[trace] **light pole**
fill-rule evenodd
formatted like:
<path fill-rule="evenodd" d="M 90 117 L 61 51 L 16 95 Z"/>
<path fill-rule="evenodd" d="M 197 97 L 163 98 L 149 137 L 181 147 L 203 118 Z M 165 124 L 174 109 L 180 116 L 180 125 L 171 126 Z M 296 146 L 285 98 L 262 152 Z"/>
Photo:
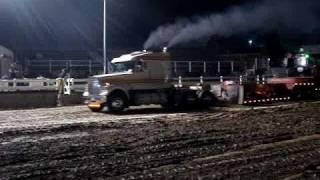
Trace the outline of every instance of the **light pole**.
<path fill-rule="evenodd" d="M 103 22 L 104 20 L 103 25 L 103 53 L 104 69 L 104 74 L 107 74 L 108 72 L 107 54 L 107 49 L 106 45 L 107 47 L 106 38 L 106 14 L 107 16 L 106 11 L 106 0 L 104 0 L 103 7 L 104 5 L 103 10 Z"/>

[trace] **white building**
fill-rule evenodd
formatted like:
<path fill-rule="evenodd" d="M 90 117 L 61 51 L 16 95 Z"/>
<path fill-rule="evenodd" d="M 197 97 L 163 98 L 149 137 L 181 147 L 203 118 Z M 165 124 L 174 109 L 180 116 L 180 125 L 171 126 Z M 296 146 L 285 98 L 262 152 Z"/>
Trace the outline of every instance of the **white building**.
<path fill-rule="evenodd" d="M 14 55 L 12 51 L 8 49 L 3 46 L 0 45 L 0 78 L 5 76 L 9 76 L 9 72 L 10 64 L 12 64 L 14 61 Z"/>

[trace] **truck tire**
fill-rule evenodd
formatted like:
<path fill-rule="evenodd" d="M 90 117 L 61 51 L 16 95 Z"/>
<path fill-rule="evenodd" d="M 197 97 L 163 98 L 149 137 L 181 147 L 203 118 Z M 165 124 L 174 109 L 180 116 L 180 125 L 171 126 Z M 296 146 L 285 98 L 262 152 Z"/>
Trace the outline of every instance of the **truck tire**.
<path fill-rule="evenodd" d="M 174 110 L 176 108 L 175 104 L 176 106 L 175 101 L 175 95 L 173 91 L 169 91 L 167 94 L 167 102 L 161 104 L 161 107 L 167 110 Z"/>
<path fill-rule="evenodd" d="M 207 91 L 201 93 L 199 99 L 200 97 L 200 103 L 202 107 L 207 108 L 213 105 L 216 100 L 216 99 L 213 94 Z"/>
<path fill-rule="evenodd" d="M 178 107 L 181 108 L 190 109 L 194 108 L 194 105 L 198 105 L 197 104 L 199 100 L 198 95 L 197 97 L 196 92 L 191 91 L 188 91 L 184 92 L 182 96 L 179 98 L 181 98 L 178 104 Z"/>
<path fill-rule="evenodd" d="M 128 102 L 128 100 L 125 94 L 123 93 L 112 93 L 107 99 L 107 106 L 109 110 L 109 112 L 114 113 L 119 113 L 123 111 L 127 106 Z"/>
<path fill-rule="evenodd" d="M 175 104 L 175 100 L 172 98 L 173 99 L 169 99 L 168 102 L 164 103 L 161 104 L 161 107 L 166 110 L 175 110 L 176 106 Z"/>
<path fill-rule="evenodd" d="M 300 89 L 294 89 L 291 96 L 293 99 L 293 100 L 297 100 L 298 101 L 304 99 L 304 91 L 303 91 Z"/>

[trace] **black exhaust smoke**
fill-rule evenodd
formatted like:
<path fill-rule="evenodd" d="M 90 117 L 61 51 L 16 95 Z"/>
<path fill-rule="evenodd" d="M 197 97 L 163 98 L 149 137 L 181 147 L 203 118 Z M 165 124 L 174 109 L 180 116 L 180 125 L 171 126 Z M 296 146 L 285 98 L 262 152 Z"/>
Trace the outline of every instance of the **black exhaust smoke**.
<path fill-rule="evenodd" d="M 280 32 L 306 33 L 310 33 L 319 27 L 319 23 L 320 1 L 316 0 L 266 0 L 259 3 L 245 5 L 231 8 L 220 14 L 214 14 L 203 17 L 195 17 L 188 19 L 179 19 L 174 23 L 158 27 L 149 37 L 144 46 L 145 49 L 157 48 L 166 46 L 171 47 L 181 44 L 185 44 L 196 41 L 206 40 L 213 36 L 227 37 L 233 35 L 252 32 L 266 32 L 276 30 Z"/>

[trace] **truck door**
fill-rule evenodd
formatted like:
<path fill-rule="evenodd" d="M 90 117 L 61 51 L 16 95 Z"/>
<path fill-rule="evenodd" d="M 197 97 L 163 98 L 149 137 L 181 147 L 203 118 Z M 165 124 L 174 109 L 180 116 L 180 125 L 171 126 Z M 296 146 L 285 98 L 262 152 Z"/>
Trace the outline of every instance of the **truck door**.
<path fill-rule="evenodd" d="M 150 79 L 154 81 L 164 82 L 166 78 L 169 74 L 167 69 L 165 67 L 163 63 L 164 62 L 158 61 L 150 61 L 150 63 L 148 63 L 148 67 L 150 76 Z"/>
<path fill-rule="evenodd" d="M 134 76 L 136 80 L 142 82 L 148 79 L 149 79 L 149 74 L 147 69 L 146 66 L 145 62 L 141 59 L 142 60 L 137 60 L 135 63 L 133 71 L 134 72 Z"/>

